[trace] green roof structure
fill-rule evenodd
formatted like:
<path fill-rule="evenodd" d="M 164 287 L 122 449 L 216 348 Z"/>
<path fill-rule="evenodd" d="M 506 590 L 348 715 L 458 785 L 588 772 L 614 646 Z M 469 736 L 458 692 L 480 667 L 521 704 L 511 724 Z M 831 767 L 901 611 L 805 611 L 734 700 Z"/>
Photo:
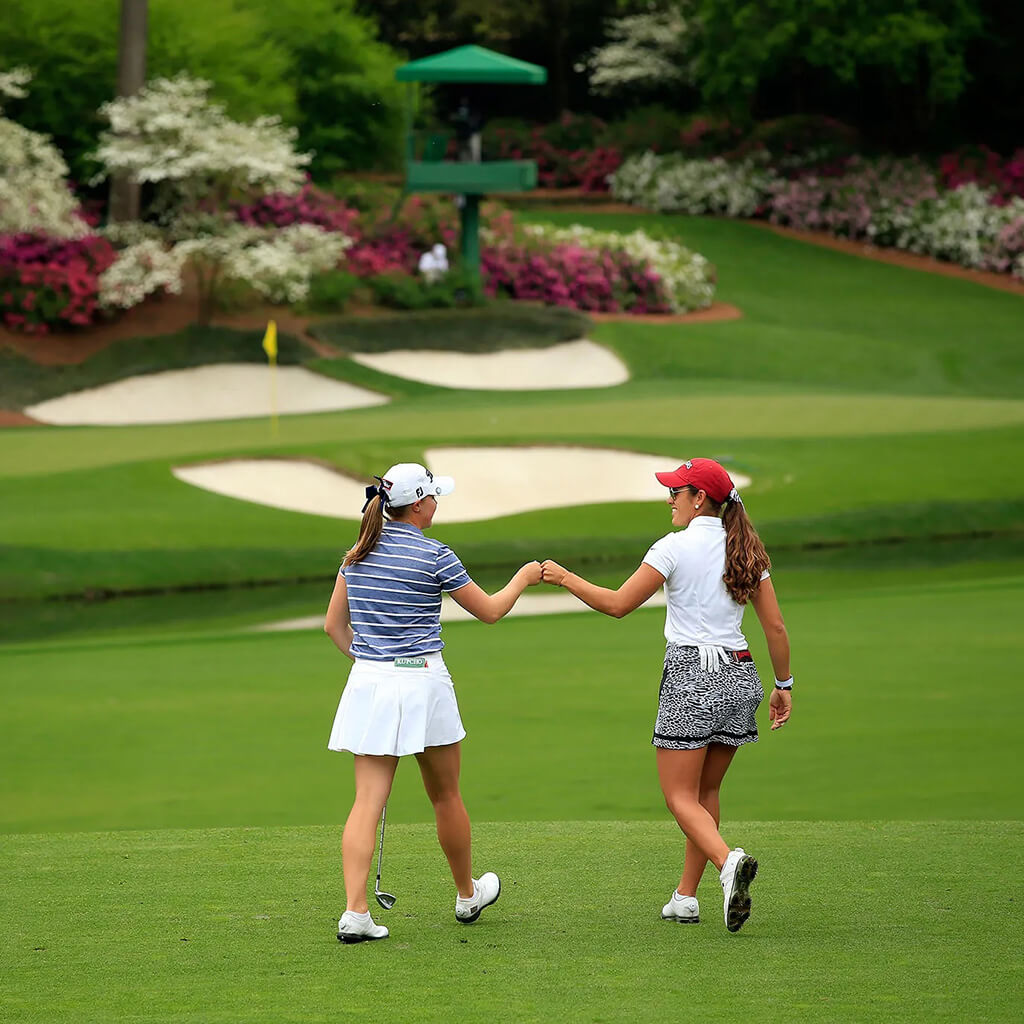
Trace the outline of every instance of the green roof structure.
<path fill-rule="evenodd" d="M 397 69 L 394 77 L 399 81 L 411 82 L 488 83 L 511 84 L 544 84 L 547 80 L 547 71 L 543 67 L 510 57 L 476 45 L 465 45 L 413 61 Z"/>

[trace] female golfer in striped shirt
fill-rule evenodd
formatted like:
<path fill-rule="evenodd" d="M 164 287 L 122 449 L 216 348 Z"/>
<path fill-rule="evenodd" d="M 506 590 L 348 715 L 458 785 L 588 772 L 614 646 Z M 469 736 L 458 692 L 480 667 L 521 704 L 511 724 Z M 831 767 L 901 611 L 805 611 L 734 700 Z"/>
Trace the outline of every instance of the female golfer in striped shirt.
<path fill-rule="evenodd" d="M 688 923 L 698 922 L 697 887 L 709 858 L 719 870 L 724 897 L 724 918 L 729 931 L 737 931 L 750 914 L 749 886 L 757 871 L 757 862 L 740 847 L 731 850 L 719 833 L 721 784 L 738 746 L 758 740 L 755 712 L 763 696 L 762 686 L 741 629 L 743 606 L 749 599 L 763 627 L 776 679 L 768 708 L 773 732 L 790 720 L 792 683 L 789 642 L 768 570 L 771 563 L 726 470 L 712 459 L 692 459 L 672 472 L 655 474 L 668 489 L 673 526 L 686 528 L 668 534 L 651 547 L 638 570 L 616 591 L 598 587 L 549 560 L 542 564 L 543 581 L 563 586 L 590 607 L 619 618 L 639 607 L 664 585 L 667 601 L 665 634 L 667 643 L 654 736 L 659 777 L 666 803 L 686 837 L 684 868 L 678 887 L 662 911 L 663 918 Z"/>
<path fill-rule="evenodd" d="M 472 876 L 470 822 L 459 790 L 460 746 L 465 735 L 453 684 L 443 660 L 440 620 L 441 592 L 446 592 L 475 617 L 491 624 L 506 615 L 526 587 L 540 582 L 540 563 L 526 563 L 500 592 L 490 596 L 472 581 L 456 554 L 444 544 L 424 536 L 437 510 L 437 497 L 451 493 L 455 485 L 451 477 L 435 477 L 418 463 L 393 465 L 377 486 L 369 488 L 358 540 L 345 557 L 326 615 L 325 630 L 343 654 L 354 660 L 334 722 L 328 748 L 354 753 L 356 797 L 344 828 L 342 849 L 347 908 L 339 922 L 338 938 L 346 943 L 385 938 L 389 930 L 372 922 L 366 896 L 377 823 L 390 792 L 399 757 L 413 753 L 417 758 L 426 792 L 434 807 L 439 842 L 448 860 L 457 889 L 455 916 L 460 923 L 472 923 L 500 894 L 500 879 L 491 871 L 476 879 Z"/>

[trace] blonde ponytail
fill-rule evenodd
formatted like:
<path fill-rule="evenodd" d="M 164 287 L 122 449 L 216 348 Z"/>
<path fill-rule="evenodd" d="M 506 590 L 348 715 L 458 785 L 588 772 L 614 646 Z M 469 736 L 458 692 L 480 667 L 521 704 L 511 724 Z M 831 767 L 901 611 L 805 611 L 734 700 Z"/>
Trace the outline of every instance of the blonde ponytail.
<path fill-rule="evenodd" d="M 346 554 L 342 564 L 342 568 L 359 562 L 368 556 L 374 549 L 382 533 L 384 522 L 383 507 L 384 503 L 382 497 L 378 492 L 368 503 L 363 514 L 359 533 L 356 543 Z"/>

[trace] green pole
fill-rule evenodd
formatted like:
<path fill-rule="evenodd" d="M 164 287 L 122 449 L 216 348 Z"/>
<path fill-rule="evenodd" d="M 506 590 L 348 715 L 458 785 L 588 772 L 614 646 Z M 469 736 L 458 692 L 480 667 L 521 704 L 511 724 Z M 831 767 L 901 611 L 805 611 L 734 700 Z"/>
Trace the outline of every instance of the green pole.
<path fill-rule="evenodd" d="M 464 202 L 461 209 L 461 252 L 463 265 L 468 275 L 478 283 L 480 279 L 479 215 L 479 204 L 480 196 L 476 194 L 469 194 L 464 196 Z"/>

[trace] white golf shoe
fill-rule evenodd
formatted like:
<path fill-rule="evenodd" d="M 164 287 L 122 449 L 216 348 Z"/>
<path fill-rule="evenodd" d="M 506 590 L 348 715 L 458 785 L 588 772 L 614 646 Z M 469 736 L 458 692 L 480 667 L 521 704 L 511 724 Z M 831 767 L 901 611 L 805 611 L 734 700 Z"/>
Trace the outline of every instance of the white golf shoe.
<path fill-rule="evenodd" d="M 387 927 L 375 923 L 369 913 L 361 914 L 346 910 L 338 922 L 338 940 L 347 944 L 383 939 L 389 937 L 389 931 Z"/>
<path fill-rule="evenodd" d="M 477 920 L 484 909 L 497 901 L 501 890 L 501 883 L 499 878 L 494 872 L 486 872 L 479 880 L 474 879 L 474 893 L 472 897 L 467 899 L 457 896 L 455 910 L 455 919 L 461 923 L 468 924 Z"/>
<path fill-rule="evenodd" d="M 758 868 L 758 862 L 741 848 L 736 848 L 729 853 L 720 873 L 724 899 L 724 917 L 727 928 L 730 932 L 738 931 L 751 914 L 751 900 L 748 888 L 756 875 Z"/>
<path fill-rule="evenodd" d="M 697 899 L 691 896 L 684 896 L 675 891 L 670 900 L 662 909 L 661 915 L 663 919 L 681 923 L 694 924 L 699 923 L 699 905 Z"/>

